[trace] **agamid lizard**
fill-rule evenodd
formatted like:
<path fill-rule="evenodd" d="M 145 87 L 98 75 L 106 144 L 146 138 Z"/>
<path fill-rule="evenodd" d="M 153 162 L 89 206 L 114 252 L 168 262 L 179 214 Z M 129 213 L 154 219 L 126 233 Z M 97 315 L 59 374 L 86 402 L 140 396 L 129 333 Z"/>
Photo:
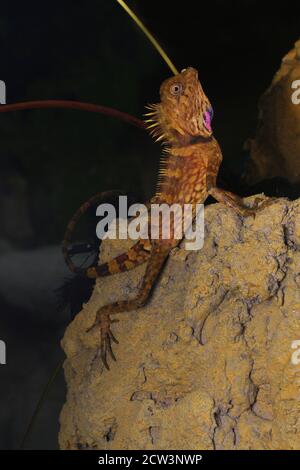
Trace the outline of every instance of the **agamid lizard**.
<path fill-rule="evenodd" d="M 152 136 L 164 146 L 159 176 L 157 192 L 150 202 L 158 204 L 192 204 L 194 212 L 197 204 L 204 203 L 209 195 L 234 210 L 242 216 L 254 215 L 257 209 L 261 209 L 264 203 L 253 208 L 246 207 L 240 197 L 216 186 L 217 176 L 222 159 L 222 153 L 218 143 L 214 137 L 211 125 L 213 114 L 212 107 L 200 84 L 197 71 L 193 68 L 188 68 L 163 82 L 160 89 L 161 103 L 150 105 L 146 121 Z M 118 301 L 100 308 L 97 312 L 95 323 L 91 329 L 100 328 L 101 356 L 104 366 L 109 369 L 108 354 L 116 361 L 111 342 L 118 343 L 111 329 L 111 324 L 119 320 L 112 319 L 111 316 L 140 308 L 146 303 L 156 280 L 170 252 L 181 240 L 174 238 L 175 225 L 173 220 L 170 239 L 141 239 L 127 252 L 106 263 L 82 271 L 90 278 L 94 278 L 122 272 L 146 262 L 146 270 L 137 296 L 133 299 Z M 68 252 L 69 242 L 78 218 L 91 206 L 86 202 L 75 215 L 68 225 L 63 246 L 63 252 L 67 263 L 71 270 L 76 272 L 81 271 L 71 261 Z"/>
<path fill-rule="evenodd" d="M 157 203 L 182 204 L 188 201 L 194 205 L 205 202 L 209 194 L 217 200 L 232 208 L 243 216 L 254 215 L 256 210 L 263 207 L 266 203 L 254 208 L 247 208 L 240 197 L 216 187 L 216 179 L 222 158 L 222 154 L 211 128 L 212 108 L 199 83 L 196 70 L 189 68 L 179 73 L 165 52 L 142 22 L 123 0 L 116 0 L 144 33 L 175 75 L 161 85 L 161 102 L 150 107 L 146 123 L 154 137 L 164 145 L 164 151 L 162 159 L 157 192 L 150 202 Z M 80 207 L 68 224 L 63 245 L 63 252 L 69 268 L 75 272 L 81 272 L 88 277 L 93 278 L 100 277 L 129 270 L 143 263 L 147 263 L 145 274 L 137 297 L 131 300 L 118 302 L 102 307 L 98 310 L 94 327 L 101 330 L 101 355 L 104 366 L 108 369 L 108 353 L 115 360 L 111 342 L 117 342 L 110 328 L 114 320 L 111 316 L 138 308 L 144 305 L 169 253 L 181 241 L 172 237 L 168 240 L 140 240 L 127 252 L 106 263 L 82 271 L 72 263 L 68 246 L 78 220 L 91 206 L 100 201 L 112 196 L 112 192 L 95 195 Z M 50 108 L 68 108 L 100 113 L 115 117 L 141 128 L 146 128 L 142 121 L 118 110 L 89 103 L 61 100 L 41 100 L 1 105 L 0 112 L 7 112 L 25 109 Z M 42 403 L 61 366 L 61 361 L 51 376 L 34 412 L 21 444 L 22 449 L 32 428 Z"/>

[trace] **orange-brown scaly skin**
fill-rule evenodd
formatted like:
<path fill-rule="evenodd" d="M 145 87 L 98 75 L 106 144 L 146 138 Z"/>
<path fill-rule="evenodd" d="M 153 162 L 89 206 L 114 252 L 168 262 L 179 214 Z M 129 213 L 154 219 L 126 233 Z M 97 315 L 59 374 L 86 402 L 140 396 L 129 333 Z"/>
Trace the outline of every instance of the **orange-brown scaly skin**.
<path fill-rule="evenodd" d="M 197 71 L 191 67 L 163 82 L 160 91 L 161 103 L 149 106 L 148 121 L 150 132 L 156 139 L 166 145 L 161 164 L 157 192 L 150 202 L 157 203 L 178 204 L 182 205 L 188 203 L 195 205 L 204 202 L 209 194 L 219 201 L 231 207 L 242 215 L 249 215 L 255 213 L 243 205 L 242 201 L 238 196 L 216 187 L 216 179 L 222 158 L 220 147 L 213 136 L 210 124 L 211 106 L 199 82 Z M 114 320 L 109 319 L 111 315 L 129 311 L 140 307 L 145 304 L 156 279 L 171 249 L 181 241 L 172 237 L 167 240 L 163 239 L 153 240 L 140 240 L 127 252 L 108 262 L 94 268 L 89 268 L 85 273 L 90 277 L 104 276 L 124 271 L 132 268 L 147 261 L 146 269 L 138 295 L 135 299 L 116 302 L 98 309 L 95 325 L 91 328 L 99 327 L 101 335 L 101 357 L 105 366 L 108 370 L 107 353 L 115 360 L 111 345 L 112 341 L 117 342 L 110 329 L 110 325 Z M 72 220 L 70 229 L 75 225 Z M 174 232 L 173 226 L 170 234 Z"/>

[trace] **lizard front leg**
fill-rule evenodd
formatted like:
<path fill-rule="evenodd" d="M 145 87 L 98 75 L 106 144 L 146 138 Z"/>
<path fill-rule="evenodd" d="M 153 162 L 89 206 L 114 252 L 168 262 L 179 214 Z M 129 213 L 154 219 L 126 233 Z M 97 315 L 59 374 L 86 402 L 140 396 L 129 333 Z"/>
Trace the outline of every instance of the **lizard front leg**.
<path fill-rule="evenodd" d="M 110 316 L 113 315 L 131 311 L 141 307 L 147 302 L 149 295 L 165 261 L 169 254 L 171 246 L 156 242 L 153 246 L 150 257 L 147 264 L 145 274 L 143 278 L 142 283 L 137 296 L 133 299 L 129 300 L 119 301 L 101 307 L 97 312 L 95 324 L 87 331 L 89 331 L 95 328 L 100 328 L 100 351 L 103 364 L 109 371 L 109 367 L 107 359 L 109 353 L 113 360 L 116 360 L 112 348 L 112 342 L 118 343 L 111 330 L 111 324 L 119 320 L 111 320 Z"/>
<path fill-rule="evenodd" d="M 242 198 L 230 192 L 217 187 L 211 187 L 208 192 L 211 196 L 219 202 L 233 209 L 241 215 L 244 216 L 254 215 L 255 211 L 246 206 L 243 202 Z"/>
<path fill-rule="evenodd" d="M 255 216 L 257 211 L 261 210 L 271 204 L 274 198 L 269 198 L 268 200 L 264 200 L 259 206 L 260 199 L 255 201 L 254 205 L 251 209 L 245 205 L 242 198 L 229 191 L 216 187 L 211 187 L 207 192 L 219 202 L 235 210 L 236 212 L 245 217 L 250 216 Z"/>

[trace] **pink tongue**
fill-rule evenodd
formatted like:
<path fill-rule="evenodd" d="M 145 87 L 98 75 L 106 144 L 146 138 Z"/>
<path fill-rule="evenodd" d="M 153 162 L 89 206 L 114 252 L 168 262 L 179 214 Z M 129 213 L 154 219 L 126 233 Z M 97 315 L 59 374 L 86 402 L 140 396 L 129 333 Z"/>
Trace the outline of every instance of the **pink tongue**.
<path fill-rule="evenodd" d="M 211 125 L 210 114 L 207 110 L 204 114 L 204 120 L 205 126 L 207 129 L 207 130 L 211 132 Z"/>

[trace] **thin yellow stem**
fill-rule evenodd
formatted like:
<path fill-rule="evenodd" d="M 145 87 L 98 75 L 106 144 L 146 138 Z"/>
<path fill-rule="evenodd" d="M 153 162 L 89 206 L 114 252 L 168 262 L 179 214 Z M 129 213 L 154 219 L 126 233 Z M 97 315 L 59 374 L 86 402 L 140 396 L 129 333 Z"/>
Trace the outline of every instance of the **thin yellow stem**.
<path fill-rule="evenodd" d="M 164 60 L 174 74 L 175 75 L 179 73 L 174 65 L 166 53 L 157 41 L 146 27 L 133 11 L 131 10 L 124 0 L 117 0 L 117 1 L 139 27 L 149 40 Z"/>

